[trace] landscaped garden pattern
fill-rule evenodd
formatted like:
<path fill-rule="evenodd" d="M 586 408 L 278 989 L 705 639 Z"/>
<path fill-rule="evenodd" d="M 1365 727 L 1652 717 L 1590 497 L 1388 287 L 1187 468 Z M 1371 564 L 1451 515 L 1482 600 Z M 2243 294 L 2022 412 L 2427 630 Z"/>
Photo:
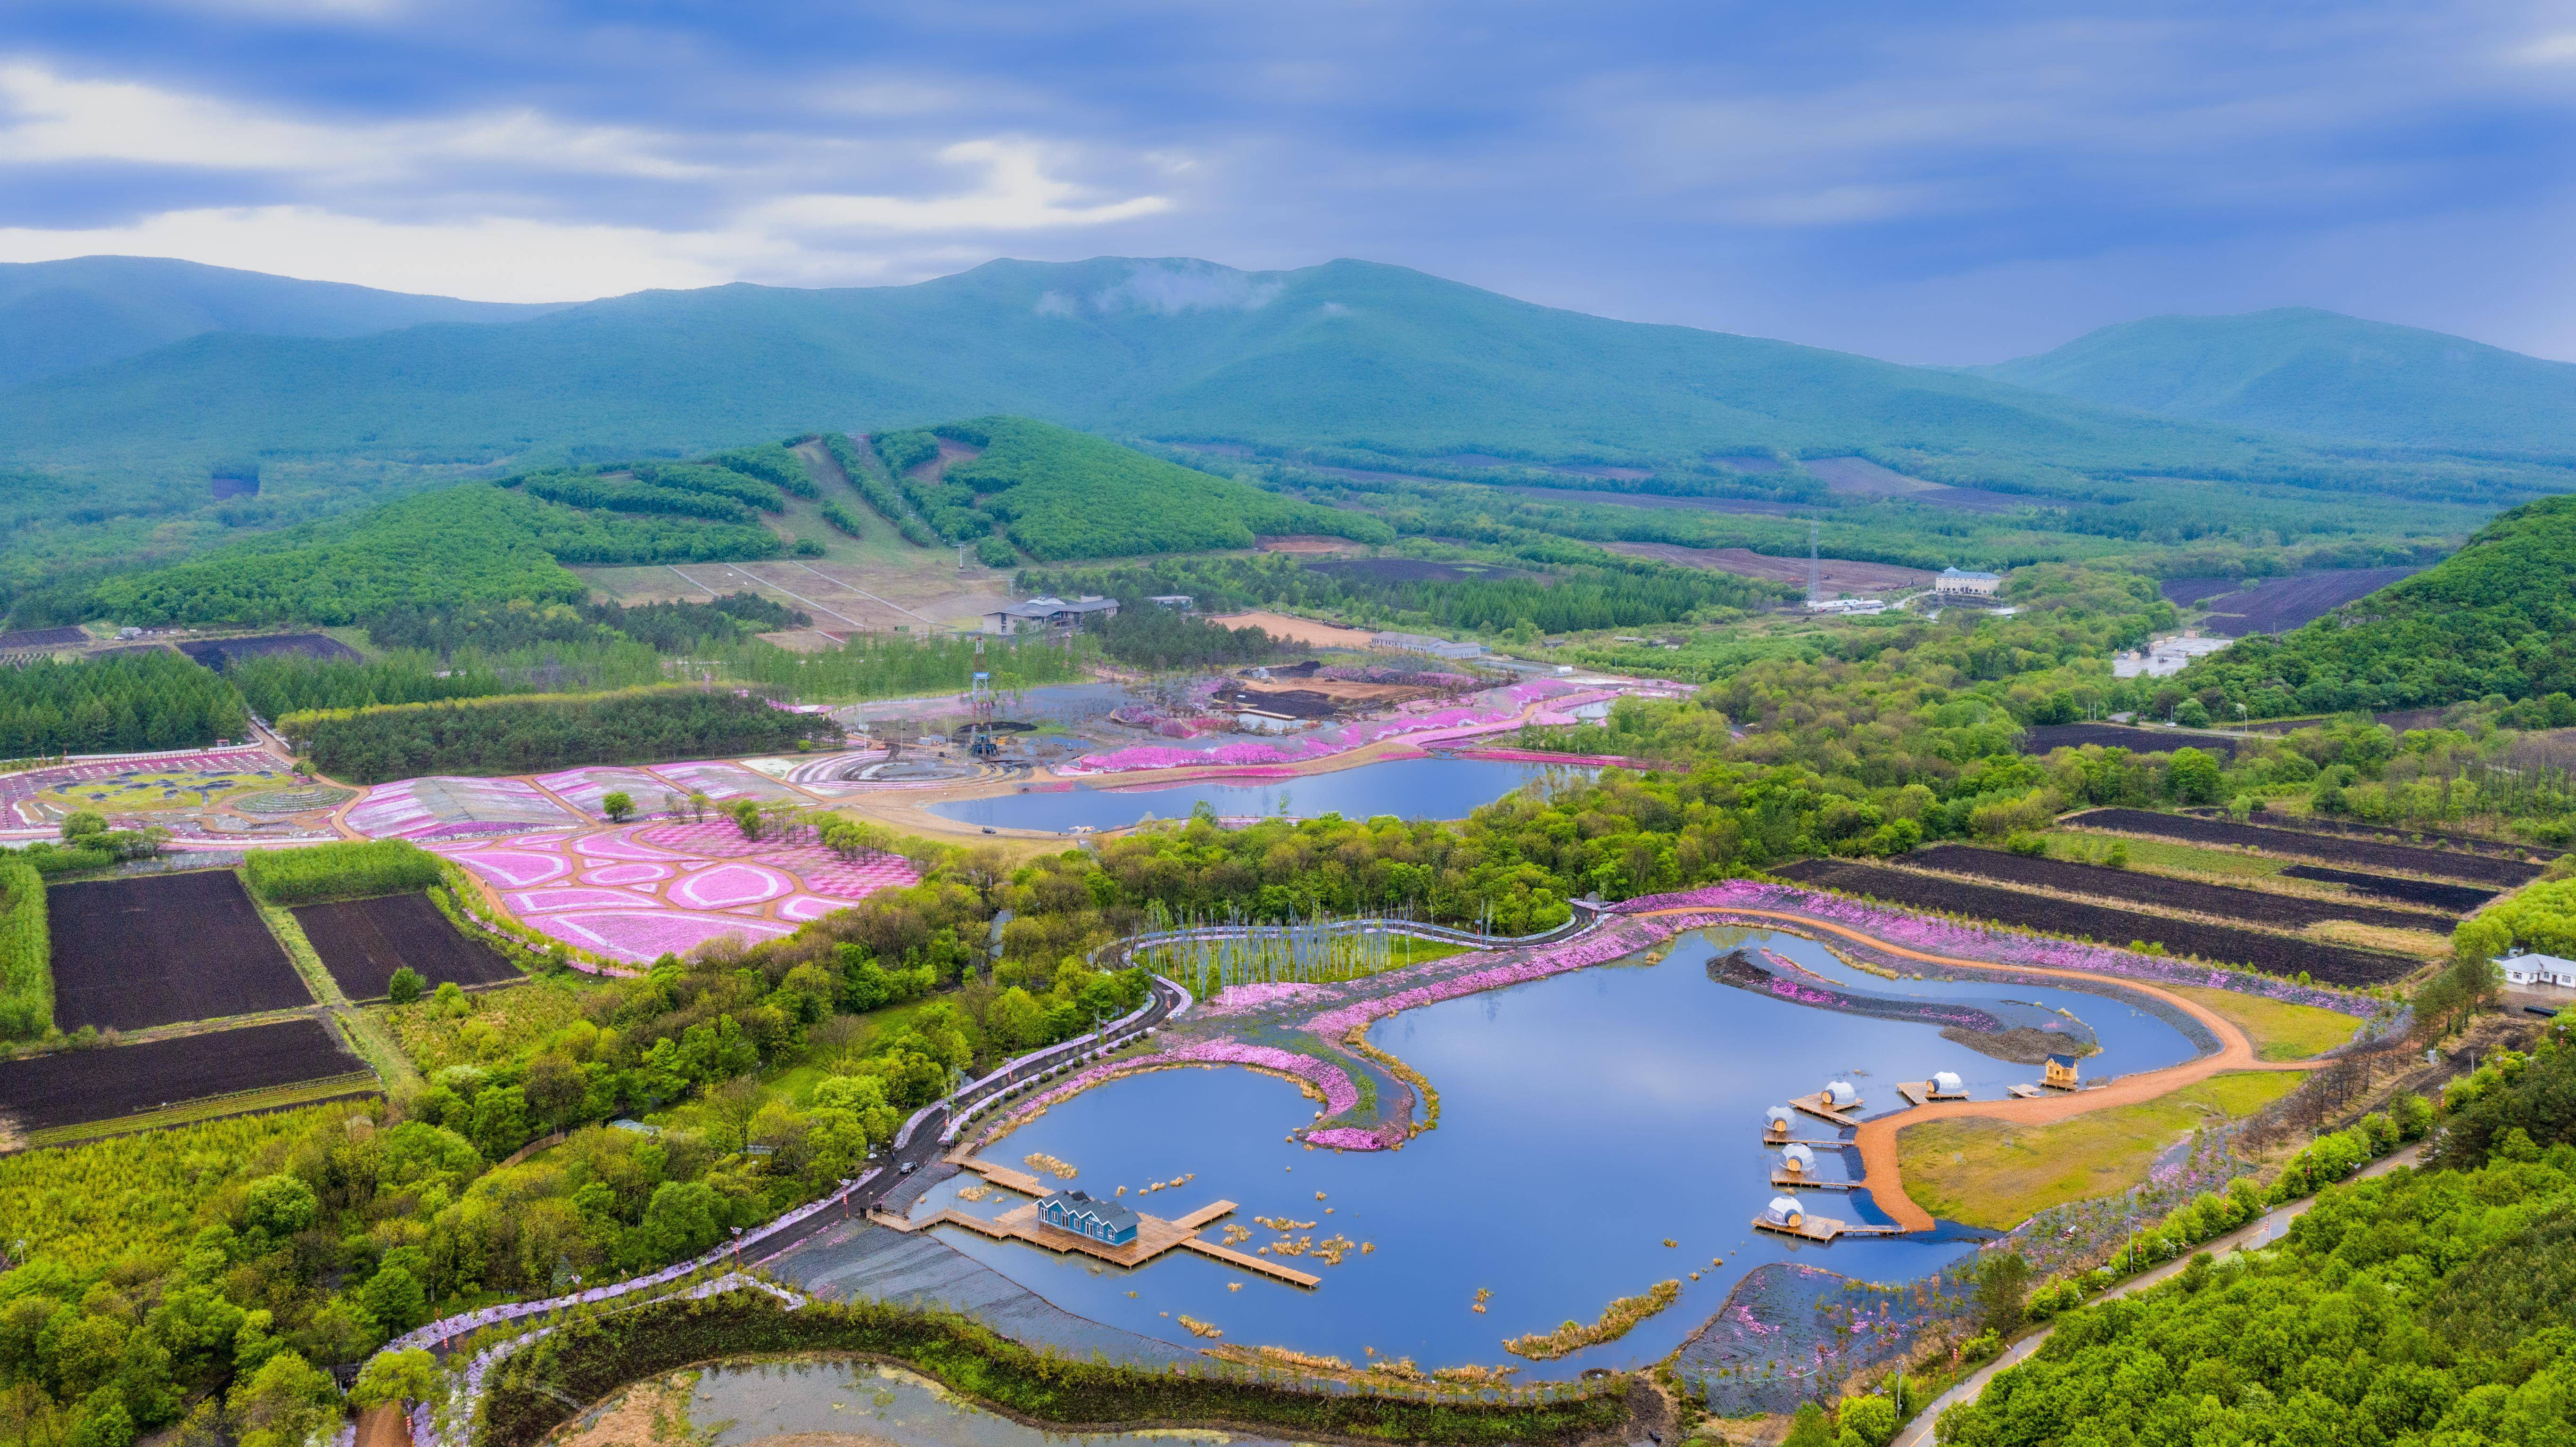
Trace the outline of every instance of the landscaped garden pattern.
<path fill-rule="evenodd" d="M 157 826 L 170 829 L 178 846 L 211 843 L 233 848 L 246 839 L 334 838 L 327 821 L 331 808 L 348 798 L 347 793 L 316 788 L 282 759 L 254 747 L 193 753 L 74 762 L 0 777 L 0 802 L 8 827 L 51 833 L 71 812 L 95 812 L 117 827 Z"/>
<path fill-rule="evenodd" d="M 496 888 L 503 907 L 529 926 L 583 950 L 630 963 L 647 963 L 667 953 L 683 954 L 718 937 L 731 936 L 749 941 L 786 936 L 801 925 L 859 901 L 876 890 L 915 884 L 919 876 L 905 860 L 891 854 L 850 863 L 820 846 L 747 839 L 731 820 L 704 822 L 653 822 L 571 833 L 522 834 L 494 841 L 435 845 L 436 849 Z"/>
<path fill-rule="evenodd" d="M 1485 690 L 1465 705 L 1434 707 L 1421 702 L 1398 706 L 1393 715 L 1350 723 L 1283 740 L 1228 742 L 1209 749 L 1145 744 L 1085 755 L 1053 772 L 1068 777 L 1205 765 L 1258 765 L 1309 762 L 1402 736 L 1418 744 L 1494 734 L 1519 727 L 1523 722 L 1561 726 L 1575 722 L 1572 709 L 1621 696 L 1622 689 L 1589 687 L 1557 680 L 1542 680 Z"/>

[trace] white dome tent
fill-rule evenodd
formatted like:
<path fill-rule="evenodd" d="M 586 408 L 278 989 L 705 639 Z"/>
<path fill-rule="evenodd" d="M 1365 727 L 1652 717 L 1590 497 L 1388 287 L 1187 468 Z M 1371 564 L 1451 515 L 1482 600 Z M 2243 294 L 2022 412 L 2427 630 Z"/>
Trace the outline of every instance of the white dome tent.
<path fill-rule="evenodd" d="M 1955 1072 L 1943 1070 L 1935 1072 L 1930 1079 L 1934 1094 L 1948 1095 L 1964 1093 L 1964 1085 L 1961 1077 Z"/>
<path fill-rule="evenodd" d="M 1782 1151 L 1784 1173 L 1792 1175 L 1803 1176 L 1812 1174 L 1815 1163 L 1815 1156 L 1811 1148 L 1802 1143 L 1792 1143 Z"/>
<path fill-rule="evenodd" d="M 1830 1105 L 1836 1109 L 1847 1109 L 1859 1103 L 1860 1097 L 1856 1088 L 1849 1081 L 1837 1080 L 1828 1084 L 1824 1093 Z"/>
<path fill-rule="evenodd" d="M 1795 1196 L 1780 1195 L 1774 1197 L 1765 1209 L 1763 1219 L 1765 1223 L 1793 1230 L 1803 1227 L 1807 1216 L 1802 1203 Z"/>

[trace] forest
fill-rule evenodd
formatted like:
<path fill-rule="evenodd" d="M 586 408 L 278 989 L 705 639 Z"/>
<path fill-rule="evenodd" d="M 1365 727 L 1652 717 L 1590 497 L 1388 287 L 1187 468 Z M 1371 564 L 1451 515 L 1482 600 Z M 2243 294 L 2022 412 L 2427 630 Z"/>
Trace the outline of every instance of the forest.
<path fill-rule="evenodd" d="M 484 774 L 538 772 L 585 764 L 628 764 L 839 746 L 843 731 L 829 716 L 788 712 L 757 696 L 669 685 L 599 694 L 509 696 L 287 714 L 274 721 L 279 732 L 322 773 L 350 782 L 371 784 L 436 773 Z"/>
<path fill-rule="evenodd" d="M 653 563 L 775 556 L 782 545 L 765 528 L 712 525 L 693 520 L 586 513 L 483 483 L 466 483 L 393 502 L 357 515 L 245 540 L 167 568 L 108 577 L 87 591 L 85 613 L 131 624 L 245 625 L 284 621 L 339 625 L 406 605 L 512 600 L 578 602 L 589 590 L 560 563 Z"/>
<path fill-rule="evenodd" d="M 1317 533 L 1391 543 L 1395 532 L 1374 518 L 1299 502 L 1228 477 L 1202 472 L 1083 433 L 1022 418 L 986 417 L 921 432 L 891 433 L 877 439 L 880 454 L 934 531 L 950 543 L 969 541 L 999 529 L 1036 559 L 1048 561 L 1252 546 L 1257 534 Z M 981 455 L 951 463 L 937 484 L 909 478 L 906 469 L 936 456 L 938 436 L 983 448 Z"/>
<path fill-rule="evenodd" d="M 249 724 L 240 696 L 222 678 L 175 653 L 156 647 L 73 661 L 48 659 L 0 669 L 0 757 L 26 758 L 78 753 L 154 750 L 202 745 L 244 737 Z"/>
<path fill-rule="evenodd" d="M 1124 598 L 1188 593 L 1203 613 L 1272 606 L 1336 615 L 1363 626 L 1425 628 L 1534 638 L 1543 634 L 1667 623 L 1778 603 L 1791 591 L 1776 583 L 1613 556 L 1561 542 L 1556 550 L 1575 554 L 1537 573 L 1523 568 L 1491 568 L 1485 577 L 1450 568 L 1451 577 L 1407 577 L 1401 560 L 1372 560 L 1327 570 L 1313 567 L 1292 555 L 1179 559 L 1106 568 L 1029 570 L 1020 578 L 1025 589 L 1070 597 L 1090 593 Z"/>
<path fill-rule="evenodd" d="M 2576 496 L 2533 501 L 2502 514 L 2475 533 L 2457 553 L 2426 570 L 2343 607 L 2279 639 L 2252 637 L 2186 668 L 2176 681 L 2227 715 L 2241 705 L 2251 717 L 2434 706 L 2490 697 L 2520 700 L 2576 691 L 2576 596 L 2568 582 L 2576 573 Z"/>

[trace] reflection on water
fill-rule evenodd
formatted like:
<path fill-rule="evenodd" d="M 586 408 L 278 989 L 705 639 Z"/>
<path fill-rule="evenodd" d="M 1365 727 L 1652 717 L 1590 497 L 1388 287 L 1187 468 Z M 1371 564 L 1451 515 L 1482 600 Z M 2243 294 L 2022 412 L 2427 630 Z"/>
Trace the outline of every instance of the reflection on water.
<path fill-rule="evenodd" d="M 1020 793 L 928 805 L 930 812 L 971 825 L 1064 831 L 1078 825 L 1104 829 L 1133 825 L 1146 818 L 1185 819 L 1203 801 L 1222 817 L 1289 815 L 1306 819 L 1334 812 L 1355 819 L 1385 814 L 1406 818 L 1458 818 L 1531 782 L 1594 772 L 1555 766 L 1491 760 L 1433 758 L 1387 761 L 1336 771 L 1273 780 L 1200 783 L 1153 789 L 1119 789 L 1112 786 L 1083 787 L 1057 792 Z"/>
<path fill-rule="evenodd" d="M 1504 1338 L 1597 1318 L 1609 1301 L 1679 1278 L 1681 1301 L 1621 1339 L 1554 1362 L 1523 1364 L 1528 1378 L 1654 1360 L 1713 1313 L 1735 1280 L 1755 1265 L 1789 1258 L 1882 1283 L 1924 1277 L 1971 1248 L 1959 1238 L 1848 1239 L 1825 1247 L 1753 1232 L 1747 1223 L 1769 1197 L 1770 1156 L 1758 1144 L 1762 1108 L 1848 1076 L 1876 1112 L 1900 1105 L 1892 1084 L 1954 1069 L 1984 1098 L 2035 1074 L 1943 1040 L 1933 1026 L 1826 1012 L 1710 982 L 1704 969 L 1717 944 L 1699 933 L 1681 938 L 1663 962 L 1588 969 L 1405 1012 L 1376 1024 L 1368 1038 L 1422 1072 L 1443 1097 L 1440 1126 L 1394 1153 L 1339 1154 L 1284 1141 L 1315 1109 L 1287 1083 L 1235 1069 L 1148 1072 L 1074 1097 L 995 1146 L 989 1156 L 1017 1168 L 1033 1152 L 1074 1164 L 1077 1185 L 1169 1219 L 1221 1198 L 1239 1203 L 1231 1222 L 1255 1229 L 1245 1251 L 1286 1238 L 1343 1236 L 1366 1245 L 1332 1266 L 1305 1255 L 1290 1262 L 1325 1279 L 1305 1292 L 1179 1252 L 1132 1271 L 942 1227 L 942 1239 L 1074 1313 L 1161 1339 L 1199 1345 L 1175 1323 L 1185 1315 L 1221 1328 L 1227 1340 L 1365 1360 L 1368 1352 L 1414 1358 L 1422 1367 L 1516 1361 L 1500 1349 Z M 2095 1078 L 2155 1068 L 2191 1058 L 2192 1045 L 2170 1024 L 2111 1000 L 2072 992 L 1905 982 L 1903 990 L 1964 990 L 2065 1004 L 2098 1030 L 2105 1050 L 2085 1065 Z M 1784 934 L 1732 932 L 1815 968 L 1841 970 L 1819 945 Z M 1848 1220 L 1884 1221 L 1862 1194 L 1807 1192 L 1811 1211 Z M 1142 1186 L 1187 1174 L 1191 1184 L 1135 1201 Z M 962 1209 L 996 1213 L 1021 1202 L 1006 1194 Z M 1842 1176 L 1840 1153 L 1826 1151 L 1820 1175 Z M 923 1204 L 924 1215 L 953 1198 L 953 1183 Z M 1259 1216 L 1302 1223 L 1286 1232 L 1255 1224 Z"/>
<path fill-rule="evenodd" d="M 1135 1447 L 1182 1442 L 1266 1444 L 1266 1439 L 1184 1429 L 1121 1433 L 1050 1432 L 1031 1427 L 963 1401 L 926 1378 L 899 1369 L 865 1363 L 820 1361 L 785 1364 L 750 1364 L 709 1369 L 698 1375 L 688 1410 L 688 1442 L 697 1447 L 739 1447 L 779 1436 L 814 1434 L 860 1437 L 901 1447 Z"/>

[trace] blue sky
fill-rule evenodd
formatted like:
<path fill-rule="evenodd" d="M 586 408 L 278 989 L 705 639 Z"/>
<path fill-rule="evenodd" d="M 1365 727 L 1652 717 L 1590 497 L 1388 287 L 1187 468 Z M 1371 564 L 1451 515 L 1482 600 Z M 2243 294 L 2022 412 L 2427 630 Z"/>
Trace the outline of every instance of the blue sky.
<path fill-rule="evenodd" d="M 13 0 L 0 10 L 0 261 L 129 252 L 492 300 L 564 299 L 729 281 L 855 286 L 919 280 L 1000 256 L 1187 255 L 1254 269 L 1363 256 L 1587 311 L 1788 338 L 1908 361 L 2000 360 L 2136 315 L 2311 304 L 2575 359 L 2576 4 L 2186 3 L 2182 5 L 1592 3 L 764 3 L 760 0 Z"/>

